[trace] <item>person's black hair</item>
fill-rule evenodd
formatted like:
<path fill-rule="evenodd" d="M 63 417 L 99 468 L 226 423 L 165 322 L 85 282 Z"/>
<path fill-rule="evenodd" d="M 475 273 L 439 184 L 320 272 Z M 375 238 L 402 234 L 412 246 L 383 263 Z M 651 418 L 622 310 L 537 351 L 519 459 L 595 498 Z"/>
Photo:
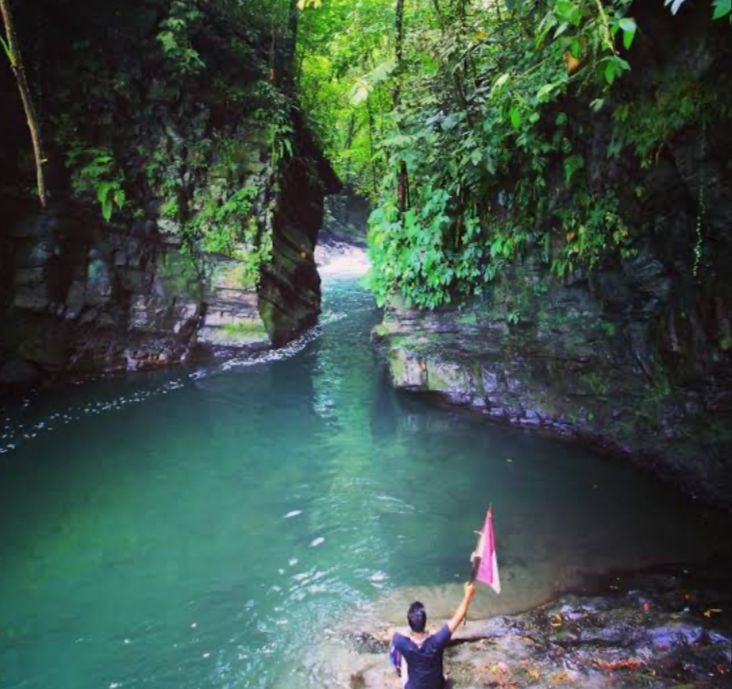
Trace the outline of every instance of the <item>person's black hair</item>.
<path fill-rule="evenodd" d="M 410 606 L 407 614 L 407 618 L 410 628 L 415 632 L 423 632 L 425 628 L 427 619 L 425 608 L 421 602 L 415 601 Z"/>

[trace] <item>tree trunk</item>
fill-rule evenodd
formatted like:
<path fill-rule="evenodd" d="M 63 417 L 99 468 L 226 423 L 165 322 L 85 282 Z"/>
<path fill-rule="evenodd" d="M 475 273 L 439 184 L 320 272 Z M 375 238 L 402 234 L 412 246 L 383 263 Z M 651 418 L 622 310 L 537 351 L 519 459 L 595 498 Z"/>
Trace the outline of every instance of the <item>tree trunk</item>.
<path fill-rule="evenodd" d="M 282 78 L 281 82 L 284 92 L 288 95 L 293 95 L 295 86 L 295 57 L 297 41 L 297 35 L 299 15 L 298 0 L 290 0 L 290 4 L 288 16 L 287 35 L 284 42 L 282 72 Z"/>
<path fill-rule="evenodd" d="M 404 0 L 397 0 L 395 11 L 395 34 L 396 84 L 393 95 L 395 107 L 399 103 L 401 91 L 401 82 L 403 66 L 403 46 L 404 24 Z M 409 187 L 408 172 L 405 160 L 399 161 L 399 167 L 397 175 L 397 191 L 398 207 L 401 215 L 409 208 Z"/>
<path fill-rule="evenodd" d="M 41 205 L 45 208 L 47 201 L 43 165 L 46 161 L 43 155 L 41 137 L 39 126 L 16 35 L 9 0 L 0 0 L 0 11 L 3 19 L 7 40 L 2 42 L 17 83 L 30 133 L 35 162 L 37 187 L 37 191 Z"/>
<path fill-rule="evenodd" d="M 397 68 L 401 67 L 403 56 L 403 27 L 404 5 L 404 0 L 397 0 L 396 4 L 395 19 L 396 47 L 396 56 Z"/>
<path fill-rule="evenodd" d="M 378 182 L 376 164 L 376 155 L 374 147 L 374 126 L 373 115 L 369 97 L 366 101 L 367 115 L 367 119 L 371 165 L 373 189 L 374 198 L 377 196 L 378 190 Z"/>

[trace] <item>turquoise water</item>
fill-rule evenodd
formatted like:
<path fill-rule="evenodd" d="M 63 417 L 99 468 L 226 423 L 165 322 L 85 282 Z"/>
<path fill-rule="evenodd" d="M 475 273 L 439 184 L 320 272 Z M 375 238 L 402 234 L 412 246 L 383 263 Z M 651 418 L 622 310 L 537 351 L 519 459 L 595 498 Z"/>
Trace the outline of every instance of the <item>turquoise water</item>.
<path fill-rule="evenodd" d="M 102 380 L 45 393 L 7 411 L 0 435 L 0 686 L 8 689 L 225 688 L 338 686 L 312 642 L 320 637 L 337 638 L 357 619 L 401 617 L 404 602 L 418 593 L 434 600 L 433 614 L 445 614 L 454 603 L 485 505 L 493 502 L 505 593 L 498 599 L 482 591 L 475 605 L 480 614 L 526 607 L 577 581 L 581 574 L 654 563 L 702 558 L 715 550 L 724 524 L 621 462 L 607 460 L 578 447 L 488 425 L 477 417 L 392 391 L 368 335 L 379 316 L 369 296 L 353 279 L 327 282 L 322 325 L 281 354 L 254 362 L 233 361 L 201 368 Z"/>

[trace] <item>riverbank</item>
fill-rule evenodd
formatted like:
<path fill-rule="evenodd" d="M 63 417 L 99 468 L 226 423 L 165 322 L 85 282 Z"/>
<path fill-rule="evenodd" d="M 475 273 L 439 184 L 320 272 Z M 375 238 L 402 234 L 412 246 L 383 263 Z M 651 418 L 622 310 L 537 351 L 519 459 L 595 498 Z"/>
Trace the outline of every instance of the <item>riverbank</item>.
<path fill-rule="evenodd" d="M 558 687 L 628 688 L 718 688 L 732 685 L 731 665 L 732 593 L 728 577 L 729 563 L 718 563 L 704 568 L 675 566 L 607 576 L 589 581 L 576 593 L 562 595 L 547 604 L 516 614 L 495 616 L 481 620 L 471 620 L 459 630 L 446 654 L 446 670 L 453 689 L 472 689 L 478 687 L 497 687 L 517 689 L 546 689 Z M 392 630 L 385 624 L 358 634 L 351 633 L 348 640 L 353 650 L 349 663 L 340 669 L 344 686 L 363 689 L 401 686 L 398 679 L 387 665 L 386 652 Z M 340 663 L 348 656 L 336 655 Z M 489 596 L 482 591 L 478 599 Z"/>
<path fill-rule="evenodd" d="M 689 495 L 730 507 L 730 402 L 726 356 L 718 359 L 707 373 L 699 372 L 678 384 L 672 381 L 678 370 L 663 361 L 637 332 L 652 327 L 646 316 L 620 323 L 607 316 L 599 300 L 582 285 L 568 285 L 555 280 L 550 291 L 538 290 L 540 270 L 534 262 L 494 287 L 486 298 L 430 311 L 417 310 L 395 299 L 386 309 L 383 322 L 374 329 L 373 337 L 386 357 L 393 386 L 407 391 L 437 394 L 450 404 L 474 408 L 493 421 L 577 439 L 649 468 L 655 474 L 671 481 Z M 518 299 L 523 305 L 519 316 L 511 308 Z M 645 360 L 654 362 L 652 367 L 645 370 Z"/>

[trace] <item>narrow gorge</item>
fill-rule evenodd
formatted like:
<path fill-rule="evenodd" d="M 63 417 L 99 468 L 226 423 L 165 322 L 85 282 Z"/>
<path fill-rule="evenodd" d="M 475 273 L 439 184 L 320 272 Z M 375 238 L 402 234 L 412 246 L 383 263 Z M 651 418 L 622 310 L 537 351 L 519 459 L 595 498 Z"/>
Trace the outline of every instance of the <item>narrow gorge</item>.
<path fill-rule="evenodd" d="M 0 0 L 0 686 L 4 689 L 393 689 L 450 686 L 456 689 L 722 689 L 732 675 L 732 199 L 732 1 L 724 0 Z M 419 680 L 413 655 L 428 647 L 433 674 L 434 686 Z"/>

